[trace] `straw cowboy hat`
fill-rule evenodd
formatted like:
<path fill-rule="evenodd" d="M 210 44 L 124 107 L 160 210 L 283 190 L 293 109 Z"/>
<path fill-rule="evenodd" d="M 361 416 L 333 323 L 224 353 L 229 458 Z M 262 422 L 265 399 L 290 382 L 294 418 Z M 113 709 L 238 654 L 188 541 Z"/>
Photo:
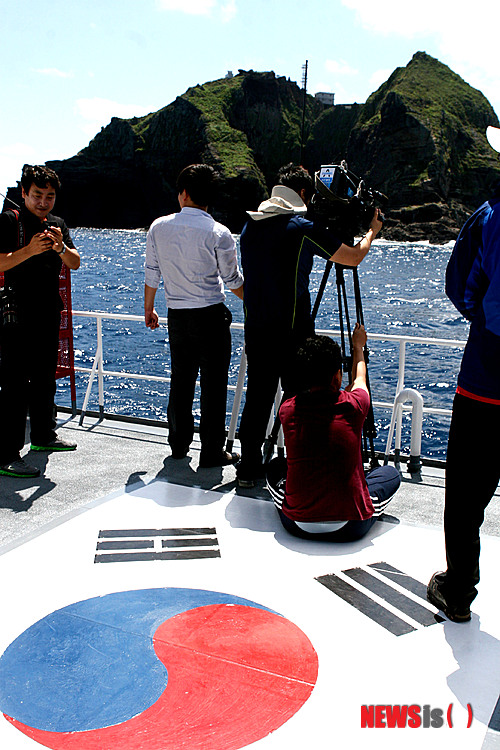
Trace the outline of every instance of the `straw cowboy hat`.
<path fill-rule="evenodd" d="M 279 185 L 273 186 L 271 197 L 263 202 L 259 205 L 258 211 L 247 211 L 247 213 L 253 220 L 259 220 L 273 217 L 279 215 L 306 214 L 307 208 L 299 195 L 293 190 L 285 186 Z"/>

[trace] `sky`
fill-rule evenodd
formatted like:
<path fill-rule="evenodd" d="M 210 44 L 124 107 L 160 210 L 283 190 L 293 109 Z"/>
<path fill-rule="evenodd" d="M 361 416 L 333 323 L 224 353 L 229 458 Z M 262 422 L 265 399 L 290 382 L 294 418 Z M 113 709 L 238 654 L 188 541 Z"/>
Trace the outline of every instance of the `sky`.
<path fill-rule="evenodd" d="M 240 70 L 273 71 L 301 84 L 304 62 L 308 61 L 308 92 L 333 91 L 336 103 L 363 102 L 398 67 L 406 66 L 416 51 L 424 51 L 442 61 L 474 87 L 482 91 L 500 117 L 500 50 L 498 39 L 500 0 L 421 0 L 411 3 L 398 0 L 207 0 L 48 0 L 0 0 L 0 192 L 17 183 L 24 163 L 44 163 L 49 160 L 67 158 L 79 152 L 114 116 L 126 118 L 147 114 L 166 106 L 191 86 L 224 77 L 229 70 L 236 74 Z"/>

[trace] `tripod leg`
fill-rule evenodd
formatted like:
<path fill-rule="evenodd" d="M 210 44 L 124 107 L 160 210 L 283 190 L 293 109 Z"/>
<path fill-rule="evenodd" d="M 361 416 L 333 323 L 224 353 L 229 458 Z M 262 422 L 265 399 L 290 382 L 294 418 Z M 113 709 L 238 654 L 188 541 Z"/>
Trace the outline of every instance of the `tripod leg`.
<path fill-rule="evenodd" d="M 368 369 L 369 355 L 368 349 L 365 345 L 364 353 L 367 366 L 366 380 L 368 391 L 370 395 L 370 407 L 365 422 L 363 430 L 364 446 L 365 457 L 368 458 L 368 442 L 370 447 L 370 465 L 373 469 L 380 465 L 375 455 L 374 440 L 377 435 L 375 424 L 370 382 Z M 359 282 L 358 268 L 353 268 L 353 282 L 356 310 L 356 314 L 357 322 L 364 326 L 364 320 Z"/>
<path fill-rule="evenodd" d="M 311 315 L 313 321 L 315 320 L 326 286 L 331 270 L 333 266 L 333 262 L 327 260 L 325 267 L 323 275 L 318 292 L 316 296 L 313 308 Z"/>
<path fill-rule="evenodd" d="M 268 464 L 272 457 L 274 452 L 274 448 L 277 442 L 280 428 L 281 427 L 278 412 L 271 432 L 265 440 L 263 449 L 264 457 L 263 461 L 264 465 Z M 322 279 L 315 300 L 311 316 L 313 321 L 315 320 L 328 280 L 331 270 L 333 266 L 333 262 L 327 260 Z M 278 452 L 284 452 L 280 448 Z"/>
<path fill-rule="evenodd" d="M 341 346 L 342 360 L 344 372 L 348 373 L 350 378 L 351 369 L 350 364 L 350 357 L 346 353 L 346 344 L 344 320 L 344 310 L 345 312 L 349 343 L 349 351 L 351 351 L 351 341 L 350 326 L 345 285 L 344 270 L 343 266 L 336 264 L 336 276 L 337 292 L 338 306 L 339 324 L 341 339 Z"/>

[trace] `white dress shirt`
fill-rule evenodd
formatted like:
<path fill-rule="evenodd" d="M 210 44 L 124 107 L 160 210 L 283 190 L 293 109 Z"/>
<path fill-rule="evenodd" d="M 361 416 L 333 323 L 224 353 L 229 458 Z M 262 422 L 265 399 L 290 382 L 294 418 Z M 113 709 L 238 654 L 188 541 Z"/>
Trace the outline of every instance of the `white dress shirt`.
<path fill-rule="evenodd" d="M 243 283 L 243 277 L 238 266 L 235 241 L 227 227 L 215 221 L 211 215 L 199 208 L 185 207 L 179 212 L 159 218 L 152 223 L 147 235 L 145 274 L 145 284 L 156 289 L 163 277 L 167 308 L 185 309 L 206 307 L 224 302 L 225 296 L 223 289 L 224 284 L 230 289 L 239 288 Z"/>

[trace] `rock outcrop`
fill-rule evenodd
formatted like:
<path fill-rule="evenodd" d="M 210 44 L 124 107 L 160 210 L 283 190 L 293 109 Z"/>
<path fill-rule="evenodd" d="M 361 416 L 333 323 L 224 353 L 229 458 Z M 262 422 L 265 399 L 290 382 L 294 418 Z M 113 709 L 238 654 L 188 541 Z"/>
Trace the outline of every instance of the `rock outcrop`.
<path fill-rule="evenodd" d="M 385 234 L 386 238 L 407 239 L 428 239 L 435 242 L 454 238 L 465 218 L 489 196 L 492 184 L 500 178 L 500 158 L 488 144 L 485 134 L 488 125 L 498 126 L 498 120 L 493 109 L 482 93 L 472 88 L 446 66 L 423 52 L 418 52 L 405 68 L 400 68 L 366 101 L 351 132 L 347 145 L 347 157 L 352 171 L 361 173 L 375 186 L 391 198 Z"/>
<path fill-rule="evenodd" d="M 433 242 L 444 242 L 455 237 L 466 216 L 488 197 L 493 182 L 500 178 L 500 159 L 485 140 L 486 126 L 500 124 L 490 104 L 482 94 L 468 85 L 446 66 L 425 53 L 419 51 L 405 68 L 397 68 L 387 81 L 362 104 L 326 107 L 311 96 L 306 97 L 304 123 L 304 149 L 301 145 L 304 94 L 296 84 L 271 72 L 240 71 L 236 76 L 195 86 L 160 111 L 128 120 L 115 118 L 80 152 L 69 160 L 48 162 L 60 175 L 64 187 L 58 199 L 58 210 L 71 226 L 131 228 L 148 226 L 154 218 L 177 209 L 175 179 L 180 170 L 189 163 L 204 161 L 216 167 L 221 175 L 221 191 L 213 214 L 237 233 L 241 229 L 247 208 L 255 208 L 271 188 L 278 168 L 289 161 L 302 162 L 312 173 L 323 163 L 337 163 L 346 158 L 350 169 L 389 197 L 385 237 L 389 239 L 427 239 Z"/>

